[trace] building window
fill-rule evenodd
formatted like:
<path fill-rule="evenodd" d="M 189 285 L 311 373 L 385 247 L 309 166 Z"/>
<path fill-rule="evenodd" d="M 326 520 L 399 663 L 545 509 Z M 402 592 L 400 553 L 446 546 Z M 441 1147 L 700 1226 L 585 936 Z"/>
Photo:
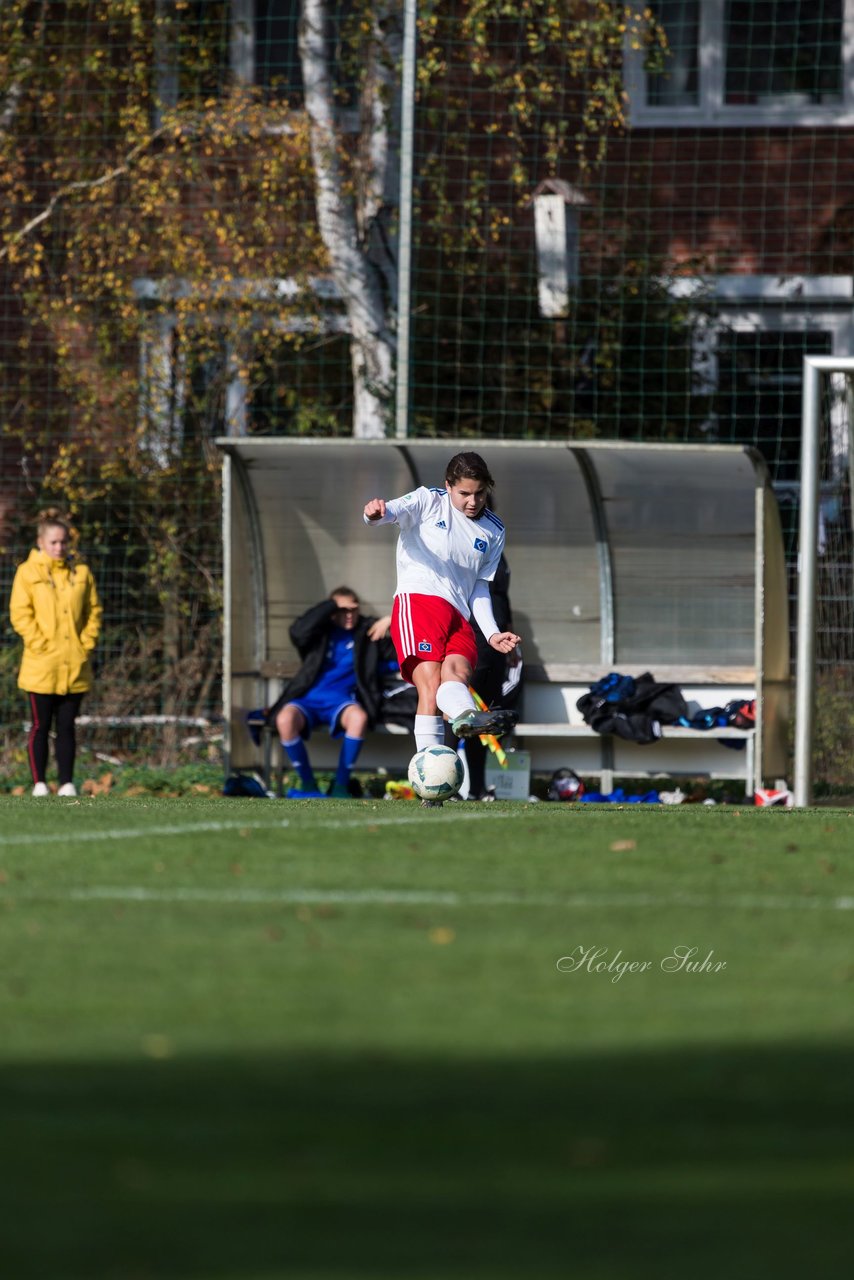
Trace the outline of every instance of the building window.
<path fill-rule="evenodd" d="M 182 0 L 156 0 L 156 19 L 158 26 L 157 87 L 160 105 L 171 108 L 180 102 L 219 97 L 231 82 L 259 88 L 269 100 L 302 94 L 302 81 L 298 48 L 298 27 L 300 7 L 291 0 Z"/>
<path fill-rule="evenodd" d="M 238 82 L 260 87 L 268 98 L 280 98 L 302 93 L 302 79 L 298 47 L 298 30 L 300 7 L 291 0 L 232 0 L 231 65 L 234 76 Z"/>
<path fill-rule="evenodd" d="M 352 380 L 349 323 L 334 281 L 321 276 L 302 283 L 292 278 L 216 281 L 206 287 L 178 277 L 162 281 L 142 276 L 133 282 L 137 304 L 149 313 L 149 323 L 143 328 L 140 348 L 138 422 L 144 447 L 159 467 L 167 467 L 189 444 L 219 434 L 237 437 L 250 434 L 345 435 L 352 425 Z M 283 336 L 271 349 L 267 342 L 257 351 L 245 319 L 245 306 L 257 303 L 259 321 Z M 194 299 L 205 307 L 185 312 L 179 324 L 174 303 Z M 239 306 L 244 318 L 238 321 L 230 308 Z"/>
<path fill-rule="evenodd" d="M 751 443 L 763 454 L 775 487 L 797 483 L 800 471 L 800 448 L 804 355 L 832 355 L 833 335 L 826 328 L 808 329 L 799 326 L 790 330 L 768 327 L 770 317 L 765 316 L 758 322 L 723 322 L 717 338 L 717 387 L 714 399 L 718 440 L 727 443 Z"/>
<path fill-rule="evenodd" d="M 704 430 L 709 441 L 755 446 L 764 456 L 777 494 L 796 493 L 799 485 L 803 375 L 803 358 L 808 355 L 849 355 L 854 348 L 854 276 L 780 277 L 734 275 L 717 277 L 670 280 L 668 288 L 674 298 L 702 300 L 706 321 L 697 328 L 694 353 L 695 392 L 705 398 L 712 409 Z M 836 373 L 829 380 L 825 409 L 822 483 L 835 487 L 847 482 L 849 450 L 849 413 L 847 379 Z"/>
<path fill-rule="evenodd" d="M 155 81 L 156 117 L 158 124 L 164 109 L 219 98 L 234 84 L 257 89 L 268 103 L 285 102 L 302 105 L 303 83 L 299 47 L 301 5 L 292 0 L 154 0 L 157 27 Z M 356 16 L 353 0 L 336 0 L 327 11 L 326 49 L 334 85 L 339 125 L 350 133 L 358 130 L 357 80 L 358 59 L 348 52 Z"/>
<path fill-rule="evenodd" d="M 667 34 L 668 48 L 663 70 L 646 69 L 643 50 L 627 48 L 625 67 L 631 122 L 634 126 L 727 125 L 783 125 L 854 124 L 854 0 L 652 0 L 648 6 Z"/>
<path fill-rule="evenodd" d="M 229 6 L 226 2 L 202 3 L 198 0 L 187 0 L 179 5 L 176 0 L 155 0 L 155 38 L 156 42 L 155 91 L 158 112 L 184 102 L 196 101 L 219 96 L 227 82 L 230 39 Z"/>

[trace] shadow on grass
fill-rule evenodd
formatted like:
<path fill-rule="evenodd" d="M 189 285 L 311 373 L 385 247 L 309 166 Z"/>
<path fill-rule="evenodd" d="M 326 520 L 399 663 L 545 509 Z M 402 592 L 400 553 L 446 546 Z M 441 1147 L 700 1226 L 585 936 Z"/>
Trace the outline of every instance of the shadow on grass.
<path fill-rule="evenodd" d="M 412 1060 L 390 1057 L 176 1060 L 111 1065 L 24 1065 L 0 1069 L 2 1127 L 3 1274 L 14 1280 L 165 1280 L 270 1280 L 274 1277 L 361 1279 L 371 1277 L 564 1277 L 601 1280 L 821 1277 L 826 1280 L 849 1273 L 854 1050 L 781 1047 L 636 1056 L 602 1055 L 565 1060 Z"/>

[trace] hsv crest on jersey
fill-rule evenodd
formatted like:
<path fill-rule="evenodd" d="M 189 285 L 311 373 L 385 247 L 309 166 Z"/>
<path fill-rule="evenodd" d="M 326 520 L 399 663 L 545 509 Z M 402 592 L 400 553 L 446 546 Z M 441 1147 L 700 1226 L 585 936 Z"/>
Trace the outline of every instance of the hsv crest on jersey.
<path fill-rule="evenodd" d="M 485 552 L 487 549 L 487 542 L 482 539 L 475 539 L 474 544 L 475 549 L 481 552 Z"/>
<path fill-rule="evenodd" d="M 423 640 L 418 643 L 418 652 L 432 652 L 432 643 Z"/>

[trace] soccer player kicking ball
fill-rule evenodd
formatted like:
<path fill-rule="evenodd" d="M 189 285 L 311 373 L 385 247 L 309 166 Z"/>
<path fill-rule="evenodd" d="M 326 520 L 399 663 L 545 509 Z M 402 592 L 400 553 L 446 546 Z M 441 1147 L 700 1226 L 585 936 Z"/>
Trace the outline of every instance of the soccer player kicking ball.
<path fill-rule="evenodd" d="M 503 524 L 486 504 L 494 482 L 482 457 L 473 451 L 456 454 L 446 467 L 445 488 L 421 487 L 397 499 L 372 498 L 363 509 L 366 524 L 397 524 L 400 530 L 397 548 L 397 587 L 393 605 L 391 631 L 402 674 L 419 692 L 414 731 L 417 749 L 444 742 L 443 712 L 457 737 L 467 738 L 489 733 L 500 736 L 511 730 L 519 717 L 507 709 L 478 712 L 469 689 L 477 656 L 475 636 L 468 619 L 473 616 L 493 650 L 509 654 L 521 640 L 517 634 L 499 631 L 493 613 L 488 584 L 496 573 L 506 538 Z M 428 807 L 441 805 L 441 801 L 422 801 Z"/>

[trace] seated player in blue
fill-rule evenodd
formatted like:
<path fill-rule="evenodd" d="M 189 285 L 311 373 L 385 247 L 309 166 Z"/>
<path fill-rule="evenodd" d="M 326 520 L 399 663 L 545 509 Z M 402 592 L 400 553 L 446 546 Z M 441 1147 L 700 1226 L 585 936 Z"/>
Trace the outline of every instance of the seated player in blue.
<path fill-rule="evenodd" d="M 295 620 L 288 633 L 303 662 L 268 713 L 268 723 L 275 724 L 284 752 L 298 774 L 300 786 L 288 790 L 288 799 L 322 798 L 309 758 L 306 743 L 315 727 L 326 724 L 332 738 L 343 738 L 336 774 L 327 795 L 338 798 L 348 798 L 351 772 L 360 752 L 365 732 L 373 725 L 380 710 L 383 680 L 391 662 L 396 665 L 392 644 L 387 639 L 391 616 L 378 619 L 362 616 L 359 597 L 350 587 L 340 586 L 326 599 Z"/>

